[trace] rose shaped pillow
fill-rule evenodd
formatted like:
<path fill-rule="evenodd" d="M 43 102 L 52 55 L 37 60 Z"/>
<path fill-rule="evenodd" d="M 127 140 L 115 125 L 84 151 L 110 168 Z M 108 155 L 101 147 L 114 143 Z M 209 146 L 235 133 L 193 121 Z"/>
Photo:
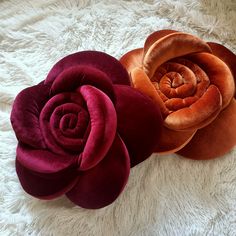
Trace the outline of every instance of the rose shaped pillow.
<path fill-rule="evenodd" d="M 151 98 L 161 110 L 164 122 L 161 138 L 156 149 L 158 153 L 170 153 L 177 152 L 183 156 L 195 159 L 208 159 L 217 157 L 222 155 L 229 151 L 236 143 L 236 102 L 234 98 L 235 90 L 234 79 L 236 75 L 236 56 L 225 47 L 215 43 L 207 43 L 195 36 L 188 34 L 171 30 L 162 30 L 153 33 L 146 40 L 143 48 L 133 50 L 125 54 L 120 60 L 130 74 L 133 86 Z"/>
<path fill-rule="evenodd" d="M 77 205 L 86 208 L 101 208 L 113 202 L 122 191 L 127 181 L 131 167 L 136 165 L 147 158 L 154 150 L 156 141 L 160 133 L 162 122 L 161 114 L 157 106 L 155 106 L 152 100 L 130 86 L 129 76 L 118 60 L 104 53 L 93 51 L 84 51 L 67 56 L 55 64 L 44 81 L 35 86 L 27 88 L 19 93 L 14 102 L 11 117 L 12 126 L 19 141 L 16 155 L 16 170 L 22 186 L 26 192 L 40 199 L 52 199 L 64 194 Z"/>

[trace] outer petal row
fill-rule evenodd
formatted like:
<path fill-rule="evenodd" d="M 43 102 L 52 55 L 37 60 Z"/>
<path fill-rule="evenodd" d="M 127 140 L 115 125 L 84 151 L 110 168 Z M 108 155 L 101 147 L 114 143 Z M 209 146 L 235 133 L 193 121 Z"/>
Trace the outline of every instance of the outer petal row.
<path fill-rule="evenodd" d="M 42 109 L 49 97 L 50 86 L 46 85 L 42 82 L 40 84 L 25 89 L 18 94 L 14 102 L 11 114 L 11 122 L 17 138 L 18 140 L 35 148 L 45 149 L 46 145 L 42 137 L 42 134 L 40 129 L 39 120 L 39 116 Z"/>
<path fill-rule="evenodd" d="M 212 50 L 212 53 L 223 61 L 228 65 L 231 70 L 232 73 L 234 77 L 235 85 L 236 83 L 236 55 L 228 49 L 222 45 L 216 43 L 210 42 L 208 42 L 208 43 Z M 234 97 L 236 98 L 236 90 L 235 93 Z"/>
<path fill-rule="evenodd" d="M 33 150 L 24 146 L 24 145 L 19 144 L 17 150 L 16 167 L 16 171 L 22 186 L 25 191 L 31 195 L 43 199 L 51 199 L 59 196 L 63 194 L 69 190 L 76 182 L 77 174 L 75 162 L 76 159 L 72 160 L 71 156 L 60 156 L 52 154 L 51 152 L 39 150 Z"/>
<path fill-rule="evenodd" d="M 236 101 L 234 98 L 228 107 L 219 114 L 219 115 L 211 124 L 204 128 L 197 131 L 192 140 L 182 149 L 178 153 L 183 156 L 194 159 L 210 159 L 218 157 L 224 155 L 236 145 Z"/>
<path fill-rule="evenodd" d="M 88 170 L 84 172 L 79 172 L 79 179 L 74 187 L 66 194 L 69 199 L 76 204 L 82 207 L 87 208 L 93 209 L 100 208 L 104 207 L 113 202 L 119 195 L 121 193 L 127 182 L 130 170 L 130 164 L 129 155 L 127 150 L 123 142 L 119 136 L 116 137 L 109 151 L 103 160 L 97 165 L 92 169 Z"/>
<path fill-rule="evenodd" d="M 130 85 L 129 77 L 126 70 L 123 67 L 115 58 L 105 53 L 96 51 L 82 51 L 84 52 L 80 52 L 69 55 L 65 57 L 56 63 L 50 71 L 46 79 L 45 83 L 52 83 L 58 75 L 68 68 L 79 65 L 82 66 L 88 66 L 93 67 L 101 71 L 107 75 L 112 81 L 113 83 L 118 84 Z"/>
<path fill-rule="evenodd" d="M 79 65 L 77 66 L 72 66 L 66 69 L 58 75 L 54 81 L 53 82 L 51 89 L 51 94 L 55 94 L 67 91 L 75 91 L 77 87 L 78 88 L 84 85 L 91 85 L 106 93 L 112 100 L 114 96 L 112 80 L 103 72 L 102 71 L 90 66 L 83 66 Z"/>
<path fill-rule="evenodd" d="M 78 172 L 77 167 L 74 163 L 70 164 L 67 162 L 68 166 L 62 170 L 61 170 L 56 173 L 50 173 L 54 170 L 59 170 L 59 164 L 51 153 L 32 153 L 32 151 L 22 146 L 19 146 L 16 162 L 16 170 L 22 186 L 26 192 L 38 198 L 45 199 L 52 199 L 61 195 L 67 192 L 68 197 L 79 206 L 87 208 L 101 208 L 113 202 L 119 195 L 127 182 L 130 170 L 130 164 L 128 152 L 124 144 L 120 138 L 117 135 L 109 151 L 102 161 L 94 168 L 84 172 Z M 23 165 L 19 160 L 26 158 L 31 158 L 31 159 L 40 154 L 43 156 L 38 156 L 38 163 L 33 167 L 31 164 Z M 47 170 L 48 173 L 41 173 L 41 170 Z M 50 160 L 54 160 L 50 163 L 45 161 L 45 159 Z M 34 168 L 35 169 L 29 169 L 29 165 Z M 66 162 L 64 158 L 64 167 Z M 27 155 L 24 157 L 20 156 L 22 155 Z"/>

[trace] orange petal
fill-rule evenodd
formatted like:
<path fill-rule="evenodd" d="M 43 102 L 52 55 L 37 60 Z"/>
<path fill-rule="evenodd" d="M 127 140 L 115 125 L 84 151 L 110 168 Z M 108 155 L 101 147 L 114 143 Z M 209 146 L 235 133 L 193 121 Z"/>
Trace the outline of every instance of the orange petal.
<path fill-rule="evenodd" d="M 186 145 L 188 144 L 188 143 L 192 138 L 196 132 L 196 130 L 186 131 L 177 131 L 171 130 L 163 126 L 160 139 L 157 147 L 155 150 L 155 152 L 157 152 L 161 154 L 165 154 L 172 153 L 176 152 L 181 149 Z"/>
<path fill-rule="evenodd" d="M 208 44 L 211 48 L 214 55 L 215 55 L 225 62 L 229 67 L 230 68 L 232 73 L 234 77 L 235 82 L 236 80 L 236 55 L 228 49 L 222 45 L 217 43 L 212 42 L 208 42 Z M 234 96 L 236 99 L 236 92 Z"/>
<path fill-rule="evenodd" d="M 202 52 L 212 52 L 208 44 L 199 38 L 195 36 L 189 34 L 177 32 L 178 33 L 173 33 L 166 36 L 158 40 L 150 46 L 143 58 L 143 64 L 144 70 L 150 79 L 151 79 L 155 72 L 158 67 L 165 62 L 169 60 L 177 57 L 186 55 L 191 53 Z"/>
<path fill-rule="evenodd" d="M 210 159 L 215 158 L 221 156 L 225 154 L 233 148 L 236 144 L 236 101 L 234 98 L 227 108 L 221 112 L 217 118 L 208 126 L 202 129 L 198 130 L 196 134 L 190 142 L 181 150 L 177 153 L 185 157 L 198 160 Z"/>
<path fill-rule="evenodd" d="M 168 115 L 164 121 L 164 125 L 169 128 L 174 130 L 178 130 L 195 129 L 201 128 L 207 124 L 208 124 L 210 116 L 213 120 L 214 119 L 220 111 L 222 107 L 222 100 L 221 95 L 218 89 L 215 85 L 210 85 L 206 91 L 200 99 L 191 105 L 191 106 L 180 109 Z"/>
<path fill-rule="evenodd" d="M 143 51 L 142 47 L 128 52 L 121 57 L 120 60 L 121 64 L 125 67 L 129 74 L 135 67 L 142 67 Z"/>
<path fill-rule="evenodd" d="M 205 53 L 199 53 L 192 55 L 188 56 L 192 62 L 194 62 L 204 70 L 204 71 L 208 76 L 212 85 L 213 83 L 219 90 L 222 96 L 222 107 L 223 109 L 228 106 L 234 95 L 235 91 L 234 79 L 232 74 L 229 68 L 224 62 L 214 55 L 213 54 Z"/>
<path fill-rule="evenodd" d="M 143 70 L 137 67 L 131 71 L 131 78 L 134 89 L 135 88 L 152 99 L 155 104 L 157 104 L 159 107 L 163 115 L 164 114 L 168 114 L 169 112 L 164 104 L 164 103 L 160 97 L 159 96 L 154 86 Z"/>
<path fill-rule="evenodd" d="M 158 40 L 170 34 L 178 32 L 179 31 L 172 30 L 166 29 L 168 30 L 163 30 L 157 31 L 149 35 L 146 40 L 144 46 L 144 53 L 145 55 L 147 51 L 153 43 L 154 43 Z"/>

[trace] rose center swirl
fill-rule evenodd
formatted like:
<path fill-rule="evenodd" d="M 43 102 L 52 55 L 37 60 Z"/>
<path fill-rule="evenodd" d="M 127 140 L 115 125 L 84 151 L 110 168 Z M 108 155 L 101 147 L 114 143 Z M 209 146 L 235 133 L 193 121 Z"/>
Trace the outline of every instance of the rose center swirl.
<path fill-rule="evenodd" d="M 205 72 L 197 65 L 190 61 L 184 58 L 177 58 L 161 65 L 156 71 L 154 75 L 151 80 L 163 102 L 168 110 L 169 114 L 180 109 L 191 106 L 194 103 L 202 96 L 208 87 L 210 83 L 209 79 Z"/>
<path fill-rule="evenodd" d="M 87 111 L 86 111 L 80 106 L 76 104 L 70 103 L 65 103 L 67 104 L 63 104 L 55 109 L 52 114 L 50 118 L 50 122 L 54 136 L 57 138 L 58 132 L 64 136 L 64 137 L 73 138 L 82 138 L 86 130 L 88 123 L 89 118 L 88 113 Z M 56 132 L 54 135 L 54 131 Z"/>
<path fill-rule="evenodd" d="M 40 127 L 42 131 L 45 141 L 49 149 L 56 153 L 61 154 L 65 154 L 68 152 L 74 152 L 79 153 L 83 150 L 88 134 L 90 127 L 90 119 L 88 111 L 84 101 L 82 97 L 79 93 L 62 93 L 54 96 L 47 102 L 41 112 L 40 117 Z"/>
<path fill-rule="evenodd" d="M 61 119 L 60 122 L 60 126 L 59 126 L 62 132 L 64 132 L 64 133 L 66 137 L 66 132 L 64 131 L 68 131 L 72 129 L 72 131 L 74 127 L 75 128 L 77 122 L 77 118 L 76 114 L 70 113 L 69 114 L 65 114 Z"/>

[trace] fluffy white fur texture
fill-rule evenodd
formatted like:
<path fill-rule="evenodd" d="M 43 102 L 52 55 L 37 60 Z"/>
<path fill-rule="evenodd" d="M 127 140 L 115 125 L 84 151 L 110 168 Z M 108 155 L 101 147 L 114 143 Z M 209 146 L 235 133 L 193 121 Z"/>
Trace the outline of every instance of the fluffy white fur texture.
<path fill-rule="evenodd" d="M 124 192 L 111 206 L 98 210 L 87 210 L 79 208 L 71 203 L 64 197 L 51 201 L 44 201 L 35 199 L 24 193 L 18 181 L 14 167 L 16 140 L 9 121 L 9 115 L 14 98 L 19 91 L 44 79 L 51 66 L 58 60 L 68 54 L 82 50 L 91 49 L 104 51 L 118 58 L 127 50 L 142 46 L 147 35 L 156 30 L 166 28 L 176 29 L 194 34 L 206 40 L 211 40 L 223 43 L 236 53 L 236 0 L 148 0 L 144 1 L 86 0 L 69 0 L 65 1 L 57 0 L 36 1 L 16 0 L 0 0 L 0 7 L 0 186 L 0 235 L 50 235 L 117 236 L 148 236 L 223 235 L 236 235 L 236 149 L 219 159 L 208 161 L 194 161 L 182 158 L 175 155 L 164 156 L 154 155 L 143 163 L 132 169 L 129 180 Z"/>

